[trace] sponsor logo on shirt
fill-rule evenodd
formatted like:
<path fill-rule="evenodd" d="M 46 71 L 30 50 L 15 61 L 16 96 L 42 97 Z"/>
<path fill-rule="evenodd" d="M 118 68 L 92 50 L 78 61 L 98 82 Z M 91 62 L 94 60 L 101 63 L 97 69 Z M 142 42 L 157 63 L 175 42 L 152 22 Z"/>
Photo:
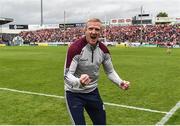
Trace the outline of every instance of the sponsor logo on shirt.
<path fill-rule="evenodd" d="M 88 58 L 84 59 L 85 58 L 81 59 L 79 60 L 81 61 L 88 61 Z"/>

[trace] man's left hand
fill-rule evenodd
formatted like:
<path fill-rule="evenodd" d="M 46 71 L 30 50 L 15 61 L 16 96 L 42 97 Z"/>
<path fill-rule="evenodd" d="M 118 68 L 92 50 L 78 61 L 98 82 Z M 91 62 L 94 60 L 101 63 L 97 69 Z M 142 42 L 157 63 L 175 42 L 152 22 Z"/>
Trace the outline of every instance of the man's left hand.
<path fill-rule="evenodd" d="M 127 90 L 129 88 L 130 84 L 130 82 L 128 81 L 124 81 L 126 80 L 122 81 L 121 85 L 120 83 L 120 88 L 124 90 Z"/>

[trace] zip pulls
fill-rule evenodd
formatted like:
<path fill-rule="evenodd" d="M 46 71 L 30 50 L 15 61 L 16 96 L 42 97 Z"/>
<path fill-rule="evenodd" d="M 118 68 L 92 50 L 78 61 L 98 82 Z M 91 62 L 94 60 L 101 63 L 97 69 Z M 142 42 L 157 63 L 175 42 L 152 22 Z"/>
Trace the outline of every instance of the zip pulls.
<path fill-rule="evenodd" d="M 94 50 L 92 50 L 92 60 L 91 60 L 93 64 L 94 54 Z"/>
<path fill-rule="evenodd" d="M 94 51 L 95 49 L 92 45 L 91 48 L 91 53 L 92 51 L 91 61 L 93 64 L 94 55 Z"/>
<path fill-rule="evenodd" d="M 91 61 L 93 64 L 94 58 L 94 52 L 98 45 L 98 43 L 95 44 L 97 45 L 90 45 L 89 43 L 89 47 L 92 53 L 91 57 Z"/>

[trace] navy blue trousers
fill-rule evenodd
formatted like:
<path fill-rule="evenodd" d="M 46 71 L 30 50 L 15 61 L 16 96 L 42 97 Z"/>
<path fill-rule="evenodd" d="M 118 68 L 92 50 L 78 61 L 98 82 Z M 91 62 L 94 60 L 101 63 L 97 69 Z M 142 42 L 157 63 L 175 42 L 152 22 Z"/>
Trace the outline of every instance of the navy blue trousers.
<path fill-rule="evenodd" d="M 95 90 L 89 93 L 75 93 L 68 91 L 66 91 L 66 100 L 67 108 L 70 114 L 72 121 L 73 124 L 78 125 L 86 125 L 84 114 L 84 109 L 86 110 L 91 119 L 93 123 L 93 125 L 106 125 L 106 115 L 104 106 L 98 91 L 98 89 L 95 89 Z"/>

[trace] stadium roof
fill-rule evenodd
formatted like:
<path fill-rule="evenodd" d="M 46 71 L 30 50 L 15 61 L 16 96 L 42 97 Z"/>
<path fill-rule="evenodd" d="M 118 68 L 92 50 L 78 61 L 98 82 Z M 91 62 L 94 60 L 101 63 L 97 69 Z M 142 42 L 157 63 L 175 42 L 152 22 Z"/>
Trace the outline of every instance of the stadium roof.
<path fill-rule="evenodd" d="M 14 21 L 13 20 L 13 19 L 10 18 L 6 18 L 0 17 L 0 25 L 6 24 Z"/>

